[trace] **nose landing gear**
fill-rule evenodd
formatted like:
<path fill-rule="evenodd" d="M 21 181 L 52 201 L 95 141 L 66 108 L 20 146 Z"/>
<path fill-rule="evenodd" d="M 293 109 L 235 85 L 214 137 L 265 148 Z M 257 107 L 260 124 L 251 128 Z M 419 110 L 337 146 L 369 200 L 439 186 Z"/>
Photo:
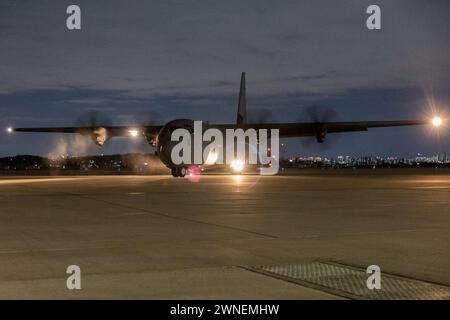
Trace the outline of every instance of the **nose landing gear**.
<path fill-rule="evenodd" d="M 185 167 L 175 167 L 171 168 L 172 177 L 185 177 L 187 171 Z"/>

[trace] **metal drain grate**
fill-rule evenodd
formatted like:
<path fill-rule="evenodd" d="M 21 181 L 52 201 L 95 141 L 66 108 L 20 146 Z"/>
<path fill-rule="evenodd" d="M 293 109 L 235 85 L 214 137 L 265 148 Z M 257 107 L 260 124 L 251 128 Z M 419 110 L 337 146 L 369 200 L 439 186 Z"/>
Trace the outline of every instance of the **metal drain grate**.
<path fill-rule="evenodd" d="M 357 299 L 380 299 L 411 300 L 434 299 L 439 300 L 450 299 L 450 288 L 445 286 L 407 278 L 387 274 L 382 271 L 381 280 L 381 290 L 369 290 L 366 285 L 367 277 L 366 270 L 332 262 L 310 262 L 301 264 L 275 265 L 252 267 L 248 268 L 249 270 L 288 281 L 315 288 L 341 296 Z"/>

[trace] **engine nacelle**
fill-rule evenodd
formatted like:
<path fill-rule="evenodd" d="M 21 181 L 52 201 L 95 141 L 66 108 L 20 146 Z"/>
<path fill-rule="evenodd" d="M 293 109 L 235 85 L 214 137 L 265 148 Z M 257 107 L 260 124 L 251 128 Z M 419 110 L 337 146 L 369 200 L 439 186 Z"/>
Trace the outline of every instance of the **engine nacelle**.
<path fill-rule="evenodd" d="M 326 125 L 318 125 L 316 129 L 316 139 L 318 143 L 323 143 L 325 140 L 327 134 L 327 130 Z"/>
<path fill-rule="evenodd" d="M 182 128 L 187 130 L 193 134 L 194 128 L 194 121 L 189 119 L 178 119 L 169 122 L 163 126 L 158 134 L 156 141 L 156 147 L 157 153 L 163 163 L 169 168 L 174 167 L 174 165 L 171 159 L 171 154 L 173 147 L 179 142 L 175 141 L 171 141 L 171 135 L 174 130 Z"/>
<path fill-rule="evenodd" d="M 108 139 L 109 138 L 107 129 L 103 127 L 98 127 L 93 130 L 91 134 L 91 137 L 94 143 L 99 146 L 103 146 L 104 144 Z"/>

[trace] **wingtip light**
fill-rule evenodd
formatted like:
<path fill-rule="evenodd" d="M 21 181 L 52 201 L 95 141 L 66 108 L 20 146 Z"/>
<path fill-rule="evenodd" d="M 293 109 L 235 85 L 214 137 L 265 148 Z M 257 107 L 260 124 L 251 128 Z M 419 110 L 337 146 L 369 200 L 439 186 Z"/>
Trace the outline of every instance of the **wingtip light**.
<path fill-rule="evenodd" d="M 133 138 L 137 137 L 139 134 L 139 130 L 135 129 L 132 129 L 128 130 L 128 135 Z"/>
<path fill-rule="evenodd" d="M 443 123 L 443 119 L 441 117 L 437 116 L 433 118 L 432 121 L 432 125 L 435 127 L 440 127 Z"/>

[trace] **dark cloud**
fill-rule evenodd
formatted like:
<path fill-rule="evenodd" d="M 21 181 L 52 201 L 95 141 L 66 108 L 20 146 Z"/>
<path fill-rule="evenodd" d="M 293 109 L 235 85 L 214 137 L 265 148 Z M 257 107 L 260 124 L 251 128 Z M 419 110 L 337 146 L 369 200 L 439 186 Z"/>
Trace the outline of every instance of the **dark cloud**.
<path fill-rule="evenodd" d="M 365 28 L 366 8 L 372 1 L 361 0 L 335 2 L 331 0 L 307 1 L 100 1 L 77 0 L 29 1 L 3 0 L 0 7 L 0 114 L 4 125 L 51 125 L 72 124 L 78 116 L 87 110 L 99 109 L 112 115 L 116 122 L 132 119 L 133 114 L 142 114 L 149 109 L 158 111 L 166 121 L 173 117 L 186 117 L 219 121 L 234 121 L 239 72 L 247 70 L 249 111 L 260 108 L 269 109 L 276 120 L 296 120 L 303 107 L 317 103 L 333 105 L 347 119 L 414 118 L 425 114 L 427 98 L 432 96 L 443 106 L 448 106 L 450 34 L 448 15 L 450 5 L 449 1 L 376 1 L 382 7 L 382 31 L 369 31 Z M 1 137 L 0 153 L 46 153 L 48 135 Z M 71 32 L 65 28 L 66 7 L 74 2 L 82 7 L 82 30 Z M 349 139 L 343 139 L 332 151 L 382 151 L 374 144 L 358 148 L 351 137 L 369 140 L 373 133 L 363 135 L 349 135 Z M 414 147 L 398 145 L 400 152 L 416 152 Z M 414 146 L 432 149 L 426 140 Z M 421 132 L 398 129 L 383 132 Z M 385 134 L 378 130 L 375 135 L 385 138 Z"/>

